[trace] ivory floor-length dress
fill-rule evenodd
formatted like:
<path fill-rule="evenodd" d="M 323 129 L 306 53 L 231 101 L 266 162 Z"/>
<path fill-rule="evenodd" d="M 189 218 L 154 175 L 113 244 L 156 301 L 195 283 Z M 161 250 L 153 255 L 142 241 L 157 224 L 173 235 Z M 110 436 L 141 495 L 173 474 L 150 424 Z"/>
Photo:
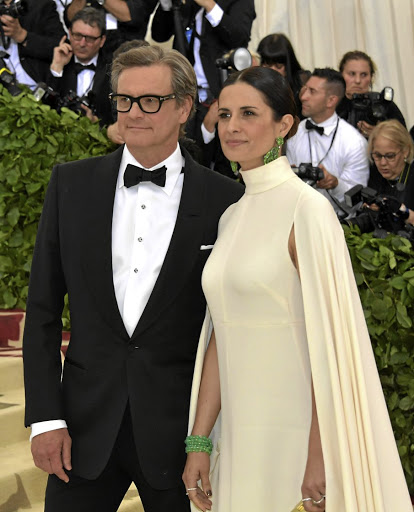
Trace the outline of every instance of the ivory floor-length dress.
<path fill-rule="evenodd" d="M 222 403 L 219 465 L 219 486 L 213 492 L 213 511 L 218 512 L 290 512 L 301 498 L 301 487 L 306 463 L 311 414 L 311 386 L 313 381 L 318 412 L 326 475 L 326 512 L 412 512 L 410 501 L 387 412 L 342 230 L 331 206 L 323 196 L 296 177 L 284 156 L 268 165 L 242 173 L 246 186 L 246 194 L 225 212 L 220 221 L 218 239 L 204 269 L 203 285 L 216 335 L 219 364 Z M 293 225 L 300 272 L 300 278 L 288 252 L 288 241 Z M 191 410 L 193 418 L 201 366 L 196 363 Z M 198 358 L 202 358 L 204 349 L 200 348 Z"/>

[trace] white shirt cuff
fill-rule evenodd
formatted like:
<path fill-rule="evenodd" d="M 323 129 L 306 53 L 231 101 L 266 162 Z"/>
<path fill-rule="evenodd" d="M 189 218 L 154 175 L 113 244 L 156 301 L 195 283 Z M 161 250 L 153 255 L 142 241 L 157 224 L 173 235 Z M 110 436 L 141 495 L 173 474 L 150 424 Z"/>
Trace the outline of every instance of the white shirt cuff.
<path fill-rule="evenodd" d="M 59 77 L 60 79 L 63 75 L 63 69 L 61 73 L 54 71 L 54 70 L 50 68 L 50 71 L 54 77 Z"/>
<path fill-rule="evenodd" d="M 49 420 L 47 421 L 38 422 L 31 424 L 31 429 L 30 442 L 36 436 L 43 433 L 63 428 L 67 428 L 66 420 Z"/>
<path fill-rule="evenodd" d="M 223 10 L 217 3 L 210 12 L 205 15 L 206 19 L 208 20 L 212 27 L 215 27 L 221 22 L 224 12 Z"/>
<path fill-rule="evenodd" d="M 201 130 L 203 138 L 204 143 L 207 144 L 211 142 L 215 137 L 215 129 L 213 133 L 212 133 L 207 130 L 204 124 L 205 123 L 202 123 L 201 128 Z"/>

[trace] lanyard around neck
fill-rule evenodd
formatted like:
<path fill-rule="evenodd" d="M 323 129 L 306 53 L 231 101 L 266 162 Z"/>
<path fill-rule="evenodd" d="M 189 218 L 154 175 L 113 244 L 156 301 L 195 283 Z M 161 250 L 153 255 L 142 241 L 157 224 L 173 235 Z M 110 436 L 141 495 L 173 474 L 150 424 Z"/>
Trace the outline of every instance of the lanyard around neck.
<path fill-rule="evenodd" d="M 332 147 L 337 133 L 339 122 L 339 117 L 338 117 L 335 129 L 332 138 L 330 145 L 327 151 L 320 161 L 318 162 L 317 166 L 319 166 L 325 159 L 329 153 Z M 310 154 L 310 161 L 313 166 L 312 148 L 309 130 L 308 133 L 309 150 Z"/>

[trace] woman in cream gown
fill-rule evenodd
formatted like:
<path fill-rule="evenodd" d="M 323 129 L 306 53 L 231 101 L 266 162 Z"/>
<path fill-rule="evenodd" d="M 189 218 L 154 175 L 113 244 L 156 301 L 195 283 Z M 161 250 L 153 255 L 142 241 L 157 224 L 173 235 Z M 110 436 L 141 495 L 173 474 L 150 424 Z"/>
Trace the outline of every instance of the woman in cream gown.
<path fill-rule="evenodd" d="M 193 510 L 224 512 L 290 512 L 302 498 L 305 511 L 313 512 L 408 512 L 412 509 L 381 387 L 342 229 L 329 203 L 323 196 L 296 177 L 284 156 L 262 165 L 273 156 L 269 151 L 295 132 L 294 102 L 292 94 L 278 73 L 266 68 L 251 68 L 230 76 L 219 97 L 219 133 L 225 156 L 240 164 L 246 192 L 240 201 L 229 208 L 221 218 L 218 238 L 204 270 L 203 285 L 214 329 L 206 351 L 209 320 L 208 314 L 201 339 L 194 377 L 190 422 L 190 435 L 208 436 L 219 431 L 211 458 L 204 452 L 189 452 L 183 478 Z"/>

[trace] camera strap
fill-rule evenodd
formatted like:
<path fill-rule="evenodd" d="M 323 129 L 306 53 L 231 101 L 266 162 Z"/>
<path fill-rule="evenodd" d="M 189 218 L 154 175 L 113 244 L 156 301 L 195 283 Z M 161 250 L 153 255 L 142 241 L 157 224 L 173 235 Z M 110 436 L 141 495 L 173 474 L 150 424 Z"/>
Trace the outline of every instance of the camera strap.
<path fill-rule="evenodd" d="M 329 153 L 333 145 L 338 129 L 339 122 L 340 118 L 338 117 L 335 129 L 333 133 L 332 139 L 329 147 L 325 154 L 316 166 L 319 166 L 325 159 Z M 312 147 L 310 136 L 310 133 L 308 130 L 309 153 L 310 151 L 310 161 L 313 166 Z"/>

